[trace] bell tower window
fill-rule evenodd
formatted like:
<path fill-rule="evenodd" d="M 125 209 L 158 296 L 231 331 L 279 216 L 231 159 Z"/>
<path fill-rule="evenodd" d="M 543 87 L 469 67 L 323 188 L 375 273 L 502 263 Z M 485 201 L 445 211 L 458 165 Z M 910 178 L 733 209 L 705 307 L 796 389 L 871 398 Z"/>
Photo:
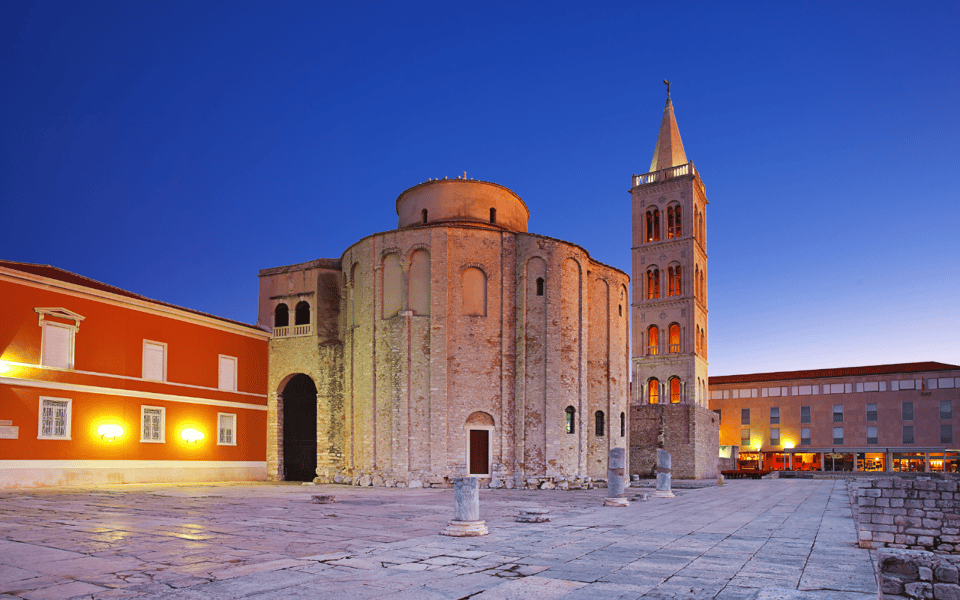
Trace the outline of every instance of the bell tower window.
<path fill-rule="evenodd" d="M 667 210 L 668 227 L 667 232 L 667 239 L 677 238 L 681 236 L 681 206 L 670 206 Z"/>
<path fill-rule="evenodd" d="M 655 378 L 651 378 L 648 382 L 648 400 L 649 404 L 659 404 L 659 381 Z"/>
<path fill-rule="evenodd" d="M 646 212 L 646 241 L 649 242 L 660 241 L 660 216 L 658 208 L 652 208 Z"/>
<path fill-rule="evenodd" d="M 656 299 L 660 298 L 660 284 L 659 269 L 655 268 L 652 268 L 647 271 L 647 299 Z"/>
<path fill-rule="evenodd" d="M 648 341 L 647 346 L 647 354 L 651 356 L 658 355 L 659 353 L 659 328 L 655 325 L 648 328 L 647 337 Z"/>

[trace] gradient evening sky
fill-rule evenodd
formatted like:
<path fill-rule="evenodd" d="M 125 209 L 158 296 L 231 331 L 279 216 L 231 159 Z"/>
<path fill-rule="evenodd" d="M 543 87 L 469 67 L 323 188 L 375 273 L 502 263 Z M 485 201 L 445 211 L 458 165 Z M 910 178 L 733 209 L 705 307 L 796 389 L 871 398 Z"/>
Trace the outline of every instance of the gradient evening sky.
<path fill-rule="evenodd" d="M 701 173 L 711 203 L 708 210 L 710 372 L 714 375 L 932 360 L 960 364 L 960 2 L 640 2 L 446 3 L 184 1 L 32 2 L 21 0 L 0 4 L 0 258 L 60 267 L 152 298 L 246 322 L 256 322 L 258 269 L 334 257 L 366 234 L 396 228 L 395 198 L 404 190 L 429 178 L 460 176 L 502 183 L 520 195 L 531 210 L 530 231 L 580 244 L 596 259 L 630 273 L 630 182 L 649 168 L 669 80 L 685 151 Z"/>

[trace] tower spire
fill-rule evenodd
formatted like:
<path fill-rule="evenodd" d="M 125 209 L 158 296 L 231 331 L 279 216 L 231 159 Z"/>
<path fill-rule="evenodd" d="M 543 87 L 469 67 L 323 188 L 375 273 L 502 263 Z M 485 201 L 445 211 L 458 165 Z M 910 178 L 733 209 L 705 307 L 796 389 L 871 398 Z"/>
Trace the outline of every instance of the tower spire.
<path fill-rule="evenodd" d="M 667 97 L 659 134 L 649 172 L 653 172 L 665 168 L 682 165 L 688 162 L 684 150 L 674 114 L 670 92 L 670 81 L 663 80 L 667 87 Z"/>

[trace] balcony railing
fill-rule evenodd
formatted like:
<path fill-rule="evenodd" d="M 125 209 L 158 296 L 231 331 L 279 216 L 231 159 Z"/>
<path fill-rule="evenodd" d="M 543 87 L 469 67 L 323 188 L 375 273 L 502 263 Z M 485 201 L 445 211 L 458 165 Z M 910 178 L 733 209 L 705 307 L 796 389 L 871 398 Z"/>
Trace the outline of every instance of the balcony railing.
<path fill-rule="evenodd" d="M 679 353 L 680 351 L 680 344 L 670 344 L 669 347 L 669 353 Z"/>
<path fill-rule="evenodd" d="M 683 165 L 679 165 L 640 175 L 634 175 L 633 187 L 670 179 L 686 175 L 697 174 L 692 161 Z"/>
<path fill-rule="evenodd" d="M 304 336 L 312 334 L 312 325 L 308 324 L 302 324 L 293 326 L 273 327 L 273 338 Z"/>
<path fill-rule="evenodd" d="M 648 346 L 647 351 L 648 355 L 652 356 L 655 355 L 659 355 L 659 347 L 657 346 Z"/>

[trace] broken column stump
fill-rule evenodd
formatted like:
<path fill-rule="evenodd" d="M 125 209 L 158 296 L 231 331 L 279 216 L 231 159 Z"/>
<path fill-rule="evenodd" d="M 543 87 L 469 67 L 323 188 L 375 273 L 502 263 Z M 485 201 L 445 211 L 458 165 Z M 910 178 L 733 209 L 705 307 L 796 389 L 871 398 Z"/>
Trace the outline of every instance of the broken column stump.
<path fill-rule="evenodd" d="M 652 497 L 665 498 L 675 497 L 671 490 L 671 468 L 672 462 L 671 455 L 668 451 L 658 448 L 657 451 L 657 470 L 656 491 Z"/>
<path fill-rule="evenodd" d="M 608 471 L 607 475 L 608 493 L 608 497 L 604 499 L 604 506 L 624 507 L 630 506 L 625 496 L 625 448 L 612 448 L 608 454 Z"/>
<path fill-rule="evenodd" d="M 477 477 L 459 477 L 454 479 L 454 489 L 455 517 L 440 534 L 458 537 L 468 537 L 485 535 L 489 533 L 484 521 L 479 519 L 479 481 Z"/>
<path fill-rule="evenodd" d="M 525 508 L 520 510 L 519 514 L 515 519 L 516 522 L 529 523 L 535 523 L 550 522 L 550 510 L 545 508 Z"/>
<path fill-rule="evenodd" d="M 335 495 L 312 495 L 312 502 L 318 504 L 329 504 L 338 502 Z"/>

